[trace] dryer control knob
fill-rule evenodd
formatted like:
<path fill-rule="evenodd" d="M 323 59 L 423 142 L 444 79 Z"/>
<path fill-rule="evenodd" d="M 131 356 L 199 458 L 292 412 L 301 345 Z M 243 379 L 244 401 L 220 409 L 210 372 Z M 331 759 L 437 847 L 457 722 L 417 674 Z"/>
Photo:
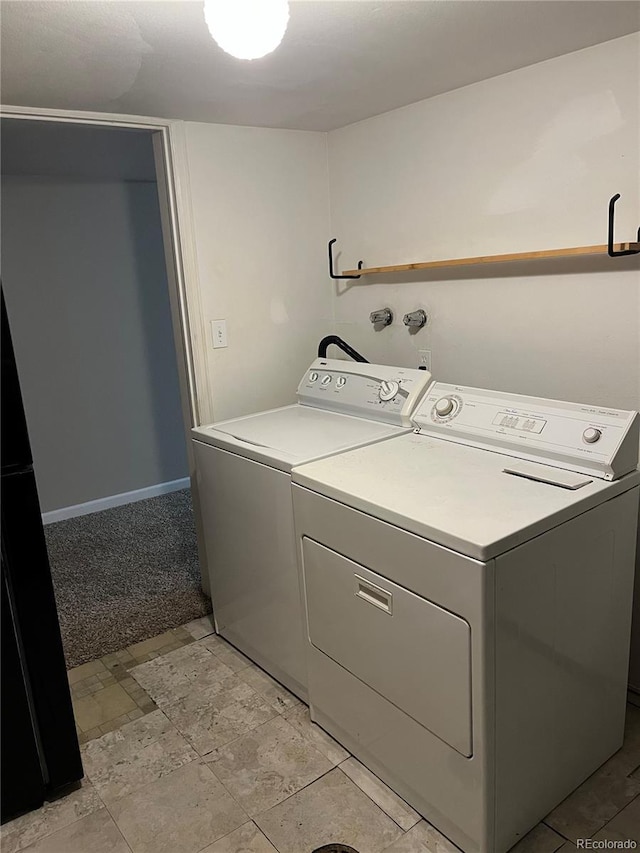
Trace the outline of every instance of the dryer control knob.
<path fill-rule="evenodd" d="M 601 431 L 595 428 L 587 428 L 583 433 L 582 437 L 585 442 L 591 444 L 596 442 L 600 439 L 601 435 Z"/>
<path fill-rule="evenodd" d="M 450 414 L 453 410 L 455 405 L 454 401 L 448 397 L 443 397 L 438 400 L 435 404 L 434 408 L 437 416 L 440 417 L 445 417 Z"/>
<path fill-rule="evenodd" d="M 396 396 L 399 390 L 399 383 L 396 381 L 383 381 L 380 386 L 379 391 L 379 397 L 381 401 L 390 401 Z"/>

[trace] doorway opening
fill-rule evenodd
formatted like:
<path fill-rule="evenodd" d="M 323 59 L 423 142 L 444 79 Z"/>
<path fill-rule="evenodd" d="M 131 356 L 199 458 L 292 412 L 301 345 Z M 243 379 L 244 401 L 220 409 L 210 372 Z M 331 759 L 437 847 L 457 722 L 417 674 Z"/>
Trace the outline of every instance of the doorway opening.
<path fill-rule="evenodd" d="M 203 593 L 191 499 L 184 412 L 184 389 L 174 341 L 175 325 L 170 296 L 153 130 L 78 123 L 2 118 L 2 279 L 22 390 L 68 668 L 108 655 L 211 612 L 209 599 Z"/>

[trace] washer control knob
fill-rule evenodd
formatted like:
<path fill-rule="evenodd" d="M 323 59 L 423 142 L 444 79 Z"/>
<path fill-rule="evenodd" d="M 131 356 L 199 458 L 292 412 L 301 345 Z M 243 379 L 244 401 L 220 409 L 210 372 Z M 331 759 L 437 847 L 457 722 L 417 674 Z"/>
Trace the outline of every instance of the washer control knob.
<path fill-rule="evenodd" d="M 449 397 L 441 397 L 435 404 L 434 408 L 437 416 L 443 418 L 451 414 L 454 409 L 455 404 L 453 400 Z"/>
<path fill-rule="evenodd" d="M 394 399 L 399 390 L 399 383 L 396 381 L 382 381 L 379 390 L 379 396 L 380 400 L 386 402 Z"/>
<path fill-rule="evenodd" d="M 336 385 L 339 389 L 340 388 L 344 387 L 347 381 L 346 377 L 342 376 L 339 376 L 337 380 Z"/>
<path fill-rule="evenodd" d="M 599 440 L 602 434 L 600 430 L 595 428 L 587 428 L 583 433 L 582 437 L 585 442 L 589 444 L 593 444 Z"/>
<path fill-rule="evenodd" d="M 322 377 L 321 384 L 325 386 L 330 384 L 332 380 L 332 376 L 328 374 Z"/>
<path fill-rule="evenodd" d="M 314 383 L 318 380 L 319 376 L 318 372 L 312 371 L 309 376 L 309 382 Z"/>

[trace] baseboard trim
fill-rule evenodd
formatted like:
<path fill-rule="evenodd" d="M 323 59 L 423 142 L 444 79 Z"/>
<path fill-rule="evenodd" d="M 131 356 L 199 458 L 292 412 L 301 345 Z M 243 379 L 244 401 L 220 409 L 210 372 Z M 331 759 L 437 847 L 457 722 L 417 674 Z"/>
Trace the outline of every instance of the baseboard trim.
<path fill-rule="evenodd" d="M 181 479 L 162 483 L 136 490 L 118 494 L 76 505 L 65 507 L 42 514 L 43 524 L 48 524 L 112 508 L 158 496 L 190 487 L 190 478 Z"/>

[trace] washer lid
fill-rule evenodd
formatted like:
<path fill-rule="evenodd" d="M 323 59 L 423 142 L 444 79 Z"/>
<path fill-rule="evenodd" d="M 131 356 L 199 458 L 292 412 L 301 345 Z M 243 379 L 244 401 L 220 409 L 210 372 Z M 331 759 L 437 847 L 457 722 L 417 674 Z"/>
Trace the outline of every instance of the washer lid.
<path fill-rule="evenodd" d="M 418 434 L 406 434 L 396 439 L 297 467 L 292 472 L 293 482 L 470 557 L 486 561 L 640 483 L 640 473 L 636 471 L 610 483 L 594 477 L 578 488 L 569 488 L 565 485 L 505 472 L 514 462 L 512 457 Z M 557 469 L 549 468 L 550 477 Z"/>
<path fill-rule="evenodd" d="M 233 451 L 250 458 L 284 470 L 289 470 L 294 465 L 407 432 L 403 427 L 296 404 L 289 406 L 193 429 L 192 434 L 196 439 L 220 448 Z"/>

